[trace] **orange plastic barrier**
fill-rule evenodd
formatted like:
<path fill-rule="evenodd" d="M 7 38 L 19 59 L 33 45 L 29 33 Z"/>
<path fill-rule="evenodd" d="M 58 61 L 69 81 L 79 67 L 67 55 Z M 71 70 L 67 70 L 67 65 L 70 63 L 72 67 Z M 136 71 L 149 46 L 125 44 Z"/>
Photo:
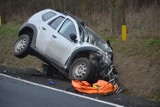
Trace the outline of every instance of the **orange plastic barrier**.
<path fill-rule="evenodd" d="M 80 92 L 88 94 L 106 94 L 110 93 L 115 92 L 118 86 L 117 85 L 113 85 L 113 84 L 103 80 L 98 80 L 97 82 L 92 85 L 90 84 L 86 81 L 72 80 L 72 84 L 75 89 Z"/>

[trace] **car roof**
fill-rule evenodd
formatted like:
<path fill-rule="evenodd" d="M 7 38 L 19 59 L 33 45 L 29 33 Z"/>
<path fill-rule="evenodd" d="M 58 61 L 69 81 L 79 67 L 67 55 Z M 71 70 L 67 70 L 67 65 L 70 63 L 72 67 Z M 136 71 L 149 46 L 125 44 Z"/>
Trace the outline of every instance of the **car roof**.
<path fill-rule="evenodd" d="M 83 25 L 81 26 L 85 26 L 85 25 L 84 21 L 71 14 L 67 12 L 64 12 L 64 14 L 69 16 L 73 18 L 77 23 Z"/>
<path fill-rule="evenodd" d="M 42 10 L 47 12 L 51 11 L 57 14 L 61 14 L 59 15 L 66 17 L 64 16 L 69 16 L 74 19 L 77 23 L 83 26 L 85 26 L 85 25 L 84 21 L 71 14 L 67 12 L 63 12 L 59 10 L 48 9 L 44 9 L 46 10 Z"/>

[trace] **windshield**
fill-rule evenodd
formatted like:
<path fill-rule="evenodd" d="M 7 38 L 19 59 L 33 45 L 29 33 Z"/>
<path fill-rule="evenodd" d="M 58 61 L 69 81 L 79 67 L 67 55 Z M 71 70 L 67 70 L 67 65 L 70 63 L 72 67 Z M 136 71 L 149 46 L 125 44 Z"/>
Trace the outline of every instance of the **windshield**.
<path fill-rule="evenodd" d="M 110 48 L 106 42 L 107 41 L 105 41 L 98 35 L 92 30 L 90 28 L 86 27 L 85 28 L 81 26 L 80 26 L 79 30 L 80 30 L 81 41 L 83 42 L 87 42 L 96 46 L 102 50 L 102 51 L 106 53 L 106 52 L 110 52 L 108 53 L 112 52 L 111 48 Z"/>

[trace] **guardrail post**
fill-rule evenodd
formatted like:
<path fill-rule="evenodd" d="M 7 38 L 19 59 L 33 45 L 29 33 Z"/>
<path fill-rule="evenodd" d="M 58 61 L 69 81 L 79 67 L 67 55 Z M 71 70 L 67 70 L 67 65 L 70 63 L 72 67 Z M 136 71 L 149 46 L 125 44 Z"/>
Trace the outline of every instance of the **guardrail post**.
<path fill-rule="evenodd" d="M 0 15 L 0 28 L 2 24 L 2 19 Z"/>

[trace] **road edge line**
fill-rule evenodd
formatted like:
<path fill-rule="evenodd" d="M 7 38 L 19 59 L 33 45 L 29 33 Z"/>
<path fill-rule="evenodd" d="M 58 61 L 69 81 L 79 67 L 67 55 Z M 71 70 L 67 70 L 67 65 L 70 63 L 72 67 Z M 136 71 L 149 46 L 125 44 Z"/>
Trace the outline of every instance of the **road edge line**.
<path fill-rule="evenodd" d="M 81 95 L 74 93 L 63 90 L 58 89 L 44 85 L 37 83 L 36 83 L 26 80 L 19 78 L 15 78 L 17 77 L 10 76 L 6 74 L 0 73 L 1 76 L 7 77 L 11 79 L 17 80 L 23 82 L 33 85 L 41 87 L 52 90 L 60 92 L 74 96 L 76 96 L 82 98 L 83 98 L 97 102 L 110 105 L 113 106 L 120 107 L 124 107 L 124 106 L 109 102 L 101 100 L 96 99 L 86 96 Z"/>

